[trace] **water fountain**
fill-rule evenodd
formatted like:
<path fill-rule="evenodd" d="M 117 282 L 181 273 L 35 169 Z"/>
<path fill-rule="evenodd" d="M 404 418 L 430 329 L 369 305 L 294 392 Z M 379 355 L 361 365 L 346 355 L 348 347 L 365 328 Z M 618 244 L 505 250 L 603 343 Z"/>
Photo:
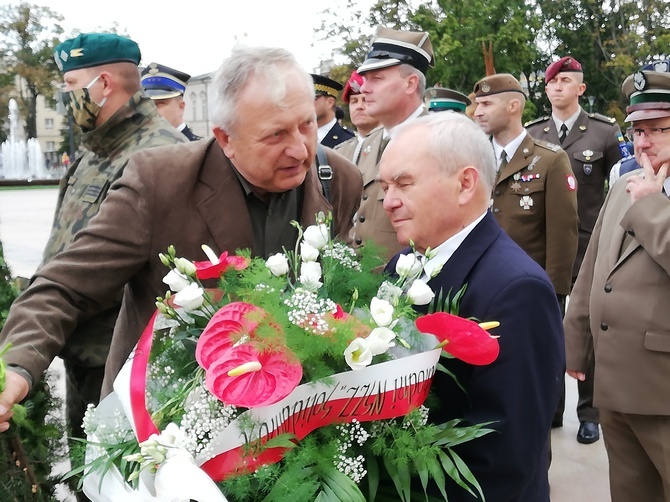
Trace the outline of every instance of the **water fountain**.
<path fill-rule="evenodd" d="M 37 139 L 31 138 L 25 141 L 22 134 L 17 103 L 15 99 L 9 99 L 9 137 L 0 147 L 0 179 L 11 180 L 33 180 L 46 179 L 50 177 L 45 165 L 45 159 Z"/>

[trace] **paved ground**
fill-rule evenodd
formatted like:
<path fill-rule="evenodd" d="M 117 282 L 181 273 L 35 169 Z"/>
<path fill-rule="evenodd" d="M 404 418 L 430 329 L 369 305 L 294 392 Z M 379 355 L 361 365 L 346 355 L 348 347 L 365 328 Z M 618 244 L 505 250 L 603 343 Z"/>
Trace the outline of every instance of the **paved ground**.
<path fill-rule="evenodd" d="M 602 439 L 593 445 L 581 445 L 576 442 L 575 437 L 579 425 L 575 414 L 576 396 L 576 383 L 568 377 L 567 384 L 566 412 L 563 427 L 552 432 L 553 462 L 550 471 L 552 502 L 610 502 L 606 456 Z M 3 245 L 6 258 L 14 275 L 29 277 L 40 262 L 41 253 L 50 229 L 57 193 L 55 188 L 47 189 L 15 190 L 0 190 L 0 239 Z"/>

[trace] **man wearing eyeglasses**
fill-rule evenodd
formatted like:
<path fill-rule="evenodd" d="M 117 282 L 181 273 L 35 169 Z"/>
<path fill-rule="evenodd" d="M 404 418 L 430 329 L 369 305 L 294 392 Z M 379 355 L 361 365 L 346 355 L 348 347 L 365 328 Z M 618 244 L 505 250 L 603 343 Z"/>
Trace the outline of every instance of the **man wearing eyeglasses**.
<path fill-rule="evenodd" d="M 670 163 L 670 73 L 642 70 L 628 77 L 623 84 L 623 92 L 630 99 L 626 120 L 632 124 L 635 155 L 643 169 L 626 175 L 611 188 L 598 219 L 571 296 L 565 319 L 567 362 L 568 374 L 580 380 L 584 378 L 591 352 L 595 355 L 594 403 L 598 408 L 609 460 L 612 502 L 637 500 L 670 501 L 670 387 L 667 383 L 670 376 L 670 248 L 670 181 L 668 174 Z"/>

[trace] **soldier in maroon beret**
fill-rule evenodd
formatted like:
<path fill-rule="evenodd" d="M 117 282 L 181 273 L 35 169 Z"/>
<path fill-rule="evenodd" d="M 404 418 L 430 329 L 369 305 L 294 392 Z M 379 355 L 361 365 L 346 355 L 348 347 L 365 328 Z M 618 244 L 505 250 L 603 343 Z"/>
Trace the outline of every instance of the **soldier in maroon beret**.
<path fill-rule="evenodd" d="M 579 245 L 572 273 L 573 284 L 581 265 L 591 234 L 604 199 L 610 170 L 623 157 L 626 148 L 621 131 L 614 118 L 595 113 L 586 113 L 579 102 L 587 87 L 583 80 L 582 64 L 571 56 L 565 56 L 548 66 L 545 73 L 546 93 L 552 106 L 552 114 L 525 124 L 529 133 L 535 138 L 558 144 L 568 155 L 578 188 L 577 192 L 579 223 Z M 577 413 L 580 425 L 576 441 L 586 444 L 599 440 L 598 411 L 592 405 L 593 387 L 593 366 L 584 381 L 578 383 L 579 395 Z M 563 397 L 553 423 L 554 428 L 562 426 L 564 403 Z"/>

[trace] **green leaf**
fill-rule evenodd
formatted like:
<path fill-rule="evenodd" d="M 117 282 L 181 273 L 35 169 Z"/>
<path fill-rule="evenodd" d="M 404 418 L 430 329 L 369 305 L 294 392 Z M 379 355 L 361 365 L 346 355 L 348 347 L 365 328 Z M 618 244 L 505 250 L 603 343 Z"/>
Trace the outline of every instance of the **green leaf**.
<path fill-rule="evenodd" d="M 335 468 L 324 474 L 322 486 L 329 487 L 338 498 L 336 499 L 344 502 L 365 502 L 365 498 L 358 487 L 351 478 L 342 473 Z"/>
<path fill-rule="evenodd" d="M 374 502 L 376 497 L 379 484 L 379 466 L 377 460 L 377 458 L 372 455 L 368 455 L 366 459 L 369 498 L 370 502 Z"/>
<path fill-rule="evenodd" d="M 454 453 L 448 448 L 445 449 L 440 451 L 439 450 L 438 454 L 442 467 L 444 470 L 454 482 L 470 493 L 471 495 L 475 496 L 475 493 L 471 489 L 462 479 L 460 473 L 458 469 L 452 460 L 447 453 Z"/>
<path fill-rule="evenodd" d="M 479 484 L 475 477 L 469 468 L 456 452 L 449 450 L 452 456 L 455 464 L 457 468 L 463 477 L 472 485 L 476 488 L 483 502 L 485 501 L 485 497 Z"/>
<path fill-rule="evenodd" d="M 409 469 L 400 469 L 392 463 L 394 462 L 384 455 L 383 459 L 384 465 L 394 484 L 397 492 L 402 502 L 411 502 L 411 480 L 410 478 Z"/>

